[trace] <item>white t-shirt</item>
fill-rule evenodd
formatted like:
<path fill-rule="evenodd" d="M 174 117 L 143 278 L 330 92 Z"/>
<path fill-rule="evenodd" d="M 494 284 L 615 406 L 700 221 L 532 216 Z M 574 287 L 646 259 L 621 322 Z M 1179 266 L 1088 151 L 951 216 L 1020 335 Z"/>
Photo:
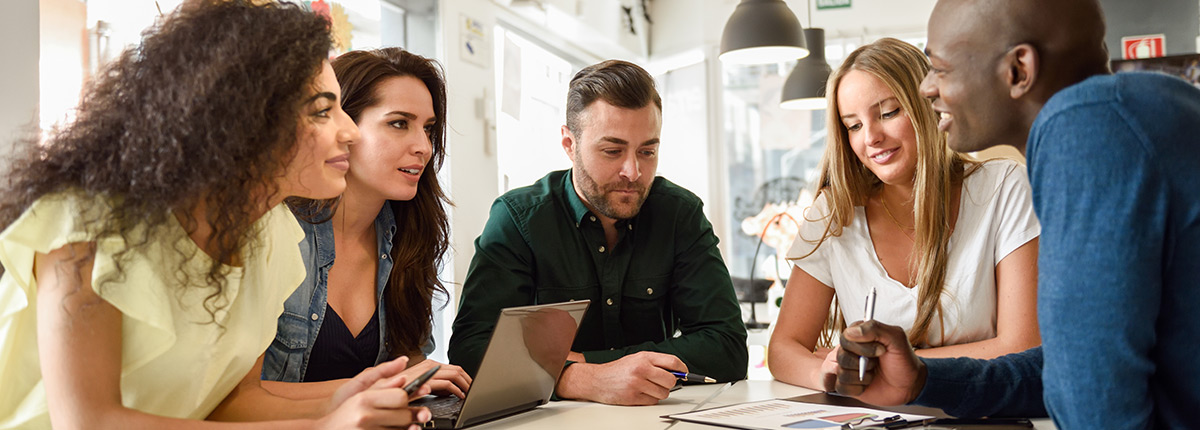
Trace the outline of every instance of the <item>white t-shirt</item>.
<path fill-rule="evenodd" d="M 925 347 L 953 345 L 985 340 L 996 336 L 997 302 L 995 267 L 1004 257 L 1040 234 L 1040 226 L 1033 211 L 1029 181 L 1023 166 L 1011 160 L 994 160 L 985 163 L 965 179 L 956 226 L 950 238 L 945 287 L 940 302 L 945 324 L 945 339 L 938 316 L 933 317 Z M 795 265 L 825 285 L 835 289 L 843 315 L 848 323 L 865 319 L 865 298 L 873 286 L 877 291 L 874 320 L 911 330 L 916 317 L 919 286 L 909 288 L 889 277 L 877 256 L 867 226 L 864 206 L 855 206 L 853 219 L 840 236 L 828 238 L 811 256 L 794 261 L 810 251 L 825 229 L 825 216 L 829 211 L 827 199 L 823 195 L 817 199 L 801 221 L 801 229 L 787 256 Z"/>

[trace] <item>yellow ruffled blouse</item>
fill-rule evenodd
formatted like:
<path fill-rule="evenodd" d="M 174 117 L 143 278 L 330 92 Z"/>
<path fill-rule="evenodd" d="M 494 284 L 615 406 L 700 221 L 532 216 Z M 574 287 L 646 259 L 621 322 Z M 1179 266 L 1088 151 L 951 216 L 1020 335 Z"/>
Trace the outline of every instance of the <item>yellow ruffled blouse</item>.
<path fill-rule="evenodd" d="M 177 221 L 156 228 L 152 243 L 125 254 L 123 276 L 117 278 L 113 258 L 125 245 L 120 237 L 98 241 L 91 283 L 101 297 L 122 312 L 122 340 L 121 393 L 124 406 L 156 415 L 181 418 L 203 419 L 220 403 L 253 366 L 272 341 L 284 302 L 303 279 L 305 270 L 298 247 L 304 233 L 285 205 L 279 205 L 254 224 L 259 237 L 243 253 L 243 266 L 229 268 L 224 293 L 213 303 L 221 309 L 213 315 L 204 307 L 205 299 L 216 290 L 203 280 L 212 260 L 191 241 Z M 35 252 L 47 253 L 69 243 L 95 241 L 80 224 L 80 213 L 108 210 L 106 199 L 65 193 L 42 197 L 0 235 L 0 261 L 6 269 L 0 285 L 0 428 L 50 428 L 36 340 L 37 286 L 32 272 Z"/>

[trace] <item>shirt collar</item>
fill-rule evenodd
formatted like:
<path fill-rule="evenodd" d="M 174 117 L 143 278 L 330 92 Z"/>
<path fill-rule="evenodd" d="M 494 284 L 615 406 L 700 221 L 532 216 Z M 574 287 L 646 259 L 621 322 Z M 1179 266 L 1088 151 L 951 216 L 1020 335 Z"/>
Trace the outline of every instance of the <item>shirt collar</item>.
<path fill-rule="evenodd" d="M 336 258 L 332 218 L 313 226 L 317 241 L 317 257 L 318 267 L 325 267 L 331 265 Z M 390 200 L 380 211 L 374 222 L 380 252 L 390 254 L 397 227 Z"/>
<path fill-rule="evenodd" d="M 571 216 L 577 227 L 582 224 L 584 218 L 592 213 L 577 194 L 572 182 L 573 169 L 568 169 L 564 177 L 562 186 Z M 628 229 L 632 230 L 631 224 L 633 223 L 633 219 L 621 219 L 616 222 L 615 226 L 619 229 Z M 639 215 L 635 216 L 635 219 L 641 215 L 639 211 Z"/>
<path fill-rule="evenodd" d="M 568 169 L 566 175 L 563 175 L 563 190 L 572 219 L 577 225 L 582 222 L 583 218 L 591 213 L 577 193 L 573 185 L 573 169 Z"/>
<path fill-rule="evenodd" d="M 397 226 L 391 201 L 387 201 L 375 219 L 375 225 L 377 236 L 380 240 L 379 244 L 381 247 L 380 251 L 390 253 L 392 243 L 395 234 L 397 230 Z M 381 248 L 386 245 L 386 249 Z"/>
<path fill-rule="evenodd" d="M 335 251 L 334 234 L 332 224 L 332 219 L 327 219 L 326 221 L 312 226 L 314 232 L 316 237 L 316 251 L 317 267 L 327 267 L 332 264 L 336 256 Z"/>

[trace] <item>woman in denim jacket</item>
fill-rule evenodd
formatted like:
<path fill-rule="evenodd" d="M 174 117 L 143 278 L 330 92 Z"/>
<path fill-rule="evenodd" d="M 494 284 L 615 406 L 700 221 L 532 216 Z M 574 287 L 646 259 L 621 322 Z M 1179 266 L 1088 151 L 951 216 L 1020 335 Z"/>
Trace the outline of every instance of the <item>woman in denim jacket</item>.
<path fill-rule="evenodd" d="M 306 382 L 311 384 L 263 383 L 267 388 L 282 395 L 302 398 L 325 395 L 336 389 L 341 380 L 393 357 L 408 356 L 412 365 L 404 372 L 411 378 L 438 364 L 424 357 L 434 349 L 431 334 L 433 294 L 447 294 L 436 273 L 448 246 L 448 220 L 444 205 L 450 204 L 435 177 L 444 157 L 445 123 L 445 82 L 435 61 L 395 48 L 349 52 L 332 61 L 343 95 L 342 107 L 359 126 L 361 138 L 351 152 L 346 192 L 339 199 L 323 201 L 302 200 L 288 201 L 306 233 L 300 245 L 307 272 L 302 285 L 286 300 L 284 313 L 279 317 L 277 335 L 265 355 L 262 377 L 265 381 Z M 452 394 L 462 397 L 472 380 L 460 367 L 445 364 L 429 383 L 435 394 Z"/>

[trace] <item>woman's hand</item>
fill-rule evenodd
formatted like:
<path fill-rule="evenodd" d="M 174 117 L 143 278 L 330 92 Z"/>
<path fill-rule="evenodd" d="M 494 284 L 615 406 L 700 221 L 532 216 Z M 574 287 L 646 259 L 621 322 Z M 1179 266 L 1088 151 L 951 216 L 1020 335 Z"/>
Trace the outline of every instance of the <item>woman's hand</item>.
<path fill-rule="evenodd" d="M 465 393 L 469 389 L 472 379 L 460 366 L 439 363 L 432 360 L 426 359 L 401 372 L 410 380 L 414 379 L 436 365 L 442 366 L 438 371 L 426 384 L 431 390 L 433 394 L 441 396 L 452 395 L 465 399 Z"/>
<path fill-rule="evenodd" d="M 412 430 L 420 430 L 419 423 L 426 422 L 432 418 L 427 408 L 409 408 L 407 395 L 401 387 L 385 388 L 373 388 L 356 393 L 339 405 L 335 410 L 318 421 L 317 428 L 324 429 L 376 429 L 406 427 Z M 400 385 L 407 381 L 402 374 L 392 379 Z M 426 386 L 413 395 L 420 396 L 429 393 Z"/>
<path fill-rule="evenodd" d="M 817 355 L 825 352 L 825 357 L 819 368 L 820 377 L 819 380 L 823 381 L 823 386 L 825 391 L 830 392 L 834 391 L 837 378 L 838 366 L 838 355 L 840 350 L 840 346 L 831 349 L 827 348 L 818 348 Z"/>
<path fill-rule="evenodd" d="M 318 428 L 327 429 L 339 429 L 346 428 L 367 429 L 397 427 L 407 426 L 411 429 L 416 430 L 421 427 L 415 423 L 427 422 L 432 416 L 426 408 L 408 408 L 409 396 L 403 389 L 409 378 L 402 372 L 408 361 L 408 357 L 402 357 L 365 370 L 335 391 L 330 400 L 330 413 L 318 421 Z M 420 397 L 429 393 L 430 389 L 427 383 L 418 389 L 413 396 Z"/>

